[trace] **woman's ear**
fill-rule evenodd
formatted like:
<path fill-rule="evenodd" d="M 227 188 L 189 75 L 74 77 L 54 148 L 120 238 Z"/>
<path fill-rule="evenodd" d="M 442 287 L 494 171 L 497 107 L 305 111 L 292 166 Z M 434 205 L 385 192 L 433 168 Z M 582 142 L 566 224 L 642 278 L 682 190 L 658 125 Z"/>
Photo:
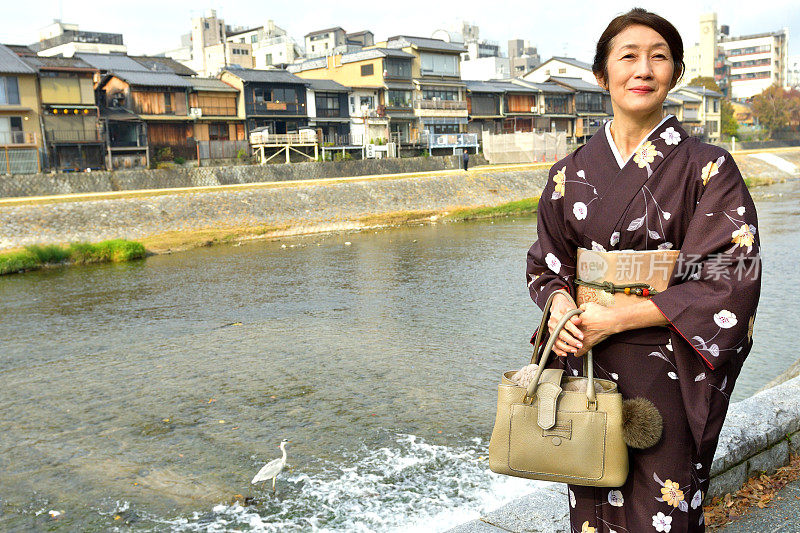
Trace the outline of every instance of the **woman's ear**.
<path fill-rule="evenodd" d="M 604 76 L 595 73 L 595 77 L 599 86 L 605 90 L 609 90 L 606 84 Z"/>

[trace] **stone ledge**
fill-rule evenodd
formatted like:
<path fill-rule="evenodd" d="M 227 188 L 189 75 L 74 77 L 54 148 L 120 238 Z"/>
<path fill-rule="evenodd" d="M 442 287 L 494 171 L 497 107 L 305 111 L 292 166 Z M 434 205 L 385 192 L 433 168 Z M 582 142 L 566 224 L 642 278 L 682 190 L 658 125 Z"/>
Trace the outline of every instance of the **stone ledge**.
<path fill-rule="evenodd" d="M 731 405 L 723 427 L 712 467 L 712 477 L 706 500 L 739 489 L 749 476 L 762 472 L 771 472 L 788 462 L 789 454 L 800 452 L 800 376 L 761 392 L 749 398 Z M 546 531 L 551 532 L 569 531 L 567 500 L 562 485 L 554 484 L 536 489 L 533 493 L 517 499 L 477 520 L 462 525 L 452 529 L 447 533 L 499 533 L 503 531 L 526 532 Z"/>

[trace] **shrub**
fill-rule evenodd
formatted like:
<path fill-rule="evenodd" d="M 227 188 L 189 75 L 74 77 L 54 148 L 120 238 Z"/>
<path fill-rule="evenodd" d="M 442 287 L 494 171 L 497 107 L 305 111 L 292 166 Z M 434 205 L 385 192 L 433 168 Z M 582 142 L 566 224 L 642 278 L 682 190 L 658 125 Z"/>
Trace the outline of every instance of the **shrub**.
<path fill-rule="evenodd" d="M 181 156 L 177 156 L 174 158 L 174 162 L 179 165 L 183 165 L 186 161 L 187 160 L 183 157 Z"/>
<path fill-rule="evenodd" d="M 172 148 L 167 146 L 168 147 L 162 147 L 157 150 L 155 160 L 163 162 L 170 161 L 174 161 L 175 157 L 173 153 Z"/>

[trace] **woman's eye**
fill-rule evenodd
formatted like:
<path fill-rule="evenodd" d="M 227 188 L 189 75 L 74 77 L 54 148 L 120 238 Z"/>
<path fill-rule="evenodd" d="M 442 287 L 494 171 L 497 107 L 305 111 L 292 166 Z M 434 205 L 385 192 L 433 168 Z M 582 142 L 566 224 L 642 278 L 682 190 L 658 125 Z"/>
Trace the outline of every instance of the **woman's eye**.
<path fill-rule="evenodd" d="M 658 59 L 662 60 L 666 59 L 666 55 L 662 54 L 657 54 L 653 56 L 655 58 L 653 59 Z"/>
<path fill-rule="evenodd" d="M 634 54 L 630 53 L 623 56 L 622 59 L 631 59 L 635 57 Z"/>

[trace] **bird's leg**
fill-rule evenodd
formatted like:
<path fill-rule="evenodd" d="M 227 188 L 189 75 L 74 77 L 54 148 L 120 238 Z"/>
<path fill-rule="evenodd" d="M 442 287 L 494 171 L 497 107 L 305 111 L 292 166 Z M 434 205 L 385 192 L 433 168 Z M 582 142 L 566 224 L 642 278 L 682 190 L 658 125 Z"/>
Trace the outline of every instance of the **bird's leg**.
<path fill-rule="evenodd" d="M 275 493 L 276 479 L 277 475 L 276 477 L 273 477 L 272 481 L 272 485 L 273 493 Z"/>

